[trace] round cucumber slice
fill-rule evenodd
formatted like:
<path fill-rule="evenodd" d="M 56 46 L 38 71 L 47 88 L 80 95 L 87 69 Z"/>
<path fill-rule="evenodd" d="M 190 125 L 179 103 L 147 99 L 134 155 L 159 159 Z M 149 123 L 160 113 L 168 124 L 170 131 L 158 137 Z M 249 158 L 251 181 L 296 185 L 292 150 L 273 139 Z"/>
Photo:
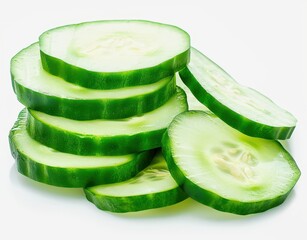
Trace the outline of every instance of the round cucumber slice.
<path fill-rule="evenodd" d="M 82 121 L 74 120 L 50 115 L 29 109 L 28 120 L 28 124 L 27 128 L 31 137 L 43 144 L 59 151 L 81 155 L 122 155 L 146 150 L 159 147 L 161 146 L 161 139 L 164 132 L 174 117 L 178 114 L 188 109 L 185 92 L 177 86 L 177 93 L 166 103 L 160 107 L 146 114 L 123 119 L 113 120 L 108 120 L 102 119 Z"/>
<path fill-rule="evenodd" d="M 187 197 L 186 193 L 181 189 L 172 177 L 168 169 L 164 158 L 160 150 L 154 158 L 149 166 L 140 172 L 134 177 L 128 180 L 122 182 L 89 187 L 84 189 L 87 199 L 96 205 L 98 209 L 114 212 L 132 212 L 163 207 L 175 204 L 186 199 Z"/>
<path fill-rule="evenodd" d="M 40 59 L 38 43 L 35 43 L 19 52 L 16 56 L 12 58 L 11 65 L 12 84 L 19 101 L 27 107 L 53 115 L 79 120 L 87 120 L 103 118 L 104 119 L 119 119 L 141 114 L 154 110 L 162 105 L 172 97 L 176 90 L 176 82 L 174 76 L 167 77 L 151 84 L 140 86 L 130 87 L 113 90 L 98 90 L 81 87 L 68 82 L 58 77 L 54 76 L 43 70 Z"/>
<path fill-rule="evenodd" d="M 151 162 L 156 150 L 152 150 L 121 156 L 80 156 L 56 151 L 39 143 L 30 137 L 26 129 L 27 111 L 23 110 L 19 115 L 17 120 L 10 132 L 9 137 L 11 152 L 16 161 L 18 171 L 22 174 L 34 180 L 51 185 L 74 188 L 118 182 L 129 179 L 134 176 Z"/>
<path fill-rule="evenodd" d="M 58 27 L 47 31 L 42 34 L 39 39 L 43 68 L 48 72 L 75 84 L 89 88 L 100 89 L 112 89 L 147 84 L 155 82 L 165 77 L 174 75 L 174 73 L 185 67 L 189 60 L 190 37 L 186 32 L 175 26 L 154 22 L 138 20 L 112 20 L 110 21 L 103 21 L 89 22 Z"/>
<path fill-rule="evenodd" d="M 201 111 L 188 111 L 177 116 L 170 125 L 163 137 L 162 144 L 163 152 L 170 171 L 176 181 L 190 197 L 202 203 L 218 210 L 242 215 L 262 212 L 281 204 L 286 198 L 300 177 L 300 171 L 293 158 L 282 146 L 278 141 L 250 137 L 230 127 L 215 116 Z"/>
<path fill-rule="evenodd" d="M 195 48 L 191 48 L 191 61 L 188 66 L 179 73 L 181 78 L 198 100 L 206 106 L 216 115 L 229 125 L 246 134 L 251 136 L 269 139 L 289 139 L 296 125 L 296 119 L 292 114 L 281 108 L 265 96 L 253 89 L 243 86 L 238 83 L 228 74 L 221 68 Z"/>

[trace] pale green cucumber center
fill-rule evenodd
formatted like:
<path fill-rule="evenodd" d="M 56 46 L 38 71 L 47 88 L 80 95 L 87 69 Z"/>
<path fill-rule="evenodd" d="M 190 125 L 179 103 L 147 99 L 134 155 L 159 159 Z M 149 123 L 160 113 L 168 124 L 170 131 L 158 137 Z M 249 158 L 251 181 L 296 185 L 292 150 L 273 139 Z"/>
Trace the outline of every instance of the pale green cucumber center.
<path fill-rule="evenodd" d="M 121 88 L 114 90 L 97 90 L 86 88 L 70 83 L 43 70 L 41 63 L 38 43 L 32 45 L 18 54 L 12 62 L 12 68 L 14 75 L 14 80 L 23 86 L 32 90 L 52 96 L 64 97 L 72 99 L 80 99 L 84 100 L 91 99 L 118 99 L 149 94 L 165 87 L 173 77 L 168 77 L 152 84 L 130 87 Z"/>
<path fill-rule="evenodd" d="M 161 153 L 158 153 L 154 158 L 152 162 L 149 166 L 139 173 L 134 177 L 126 181 L 118 183 L 102 185 L 93 187 L 90 190 L 98 194 L 121 197 L 142 195 L 156 193 L 170 190 L 178 187 L 177 183 L 174 180 L 169 172 L 165 161 Z"/>
<path fill-rule="evenodd" d="M 30 112 L 38 121 L 43 122 L 54 128 L 63 129 L 63 131 L 75 132 L 76 133 L 93 135 L 100 136 L 131 135 L 136 134 L 142 132 L 146 132 L 156 130 L 163 129 L 167 127 L 175 116 L 186 109 L 186 103 L 182 96 L 181 92 L 177 92 L 169 101 L 160 107 L 152 111 L 142 115 L 123 119 L 115 120 L 107 120 L 103 119 L 80 121 L 49 115 L 42 112 L 35 111 L 33 110 L 29 110 Z"/>
<path fill-rule="evenodd" d="M 133 154 L 118 156 L 82 156 L 60 152 L 53 149 L 45 146 L 32 139 L 29 135 L 26 130 L 26 119 L 20 119 L 19 125 L 18 129 L 14 130 L 13 140 L 17 148 L 20 152 L 34 161 L 40 163 L 44 165 L 62 168 L 93 168 L 100 167 L 119 166 L 129 162 L 136 158 L 137 154 Z"/>
<path fill-rule="evenodd" d="M 291 184 L 290 180 L 293 175 L 293 171 L 289 163 L 286 159 L 289 157 L 277 142 L 270 140 L 249 137 L 228 126 L 216 117 L 208 117 L 208 115 L 194 113 L 180 119 L 176 123 L 169 131 L 171 137 L 173 154 L 176 164 L 188 179 L 202 188 L 215 193 L 225 198 L 243 201 L 252 201 L 254 198 L 259 200 L 272 198 L 279 194 L 284 194 L 288 191 Z"/>
<path fill-rule="evenodd" d="M 74 37 L 71 44 L 70 49 L 73 55 L 82 58 L 89 58 L 94 59 L 97 61 L 104 59 L 103 56 L 108 55 L 111 61 L 120 57 L 126 58 L 132 55 L 152 55 L 156 54 L 159 50 L 159 45 L 158 41 L 152 43 L 152 39 L 148 39 L 148 35 L 144 35 L 139 33 L 121 32 L 102 33 L 99 35 L 95 32 L 88 29 L 83 29 L 74 33 L 79 37 Z M 85 32 L 88 32 L 92 35 L 82 34 Z"/>
<path fill-rule="evenodd" d="M 263 123 L 267 125 L 279 127 L 282 126 L 295 126 L 296 120 L 290 113 L 278 106 L 268 98 L 260 93 L 252 89 L 239 84 L 228 74 L 213 62 L 195 49 L 191 49 L 191 58 L 192 60 L 189 64 L 189 69 L 204 89 L 215 98 L 224 105 L 238 113 L 254 121 Z"/>
<path fill-rule="evenodd" d="M 47 54 L 56 57 L 76 66 L 80 66 L 89 70 L 101 72 L 111 72 L 126 71 L 154 66 L 159 64 L 189 49 L 189 39 L 188 34 L 176 27 L 143 21 L 105 21 L 103 22 L 97 22 L 74 25 L 58 28 L 47 32 L 41 36 L 40 43 L 42 50 Z"/>

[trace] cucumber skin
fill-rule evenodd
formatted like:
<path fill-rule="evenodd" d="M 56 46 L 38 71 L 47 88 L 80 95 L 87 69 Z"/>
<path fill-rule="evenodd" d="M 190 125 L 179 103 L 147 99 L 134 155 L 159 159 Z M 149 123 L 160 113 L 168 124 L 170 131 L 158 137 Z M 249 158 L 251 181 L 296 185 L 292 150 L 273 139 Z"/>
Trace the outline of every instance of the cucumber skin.
<path fill-rule="evenodd" d="M 121 182 L 133 177 L 147 166 L 148 166 L 153 155 L 152 151 L 145 151 L 139 154 L 133 161 L 120 166 L 83 169 L 79 168 L 60 168 L 44 165 L 34 161 L 26 156 L 21 152 L 19 152 L 14 143 L 11 143 L 11 151 L 16 161 L 18 172 L 31 179 L 46 184 L 60 187 L 75 188 L 80 188 L 102 184 Z"/>
<path fill-rule="evenodd" d="M 113 183 L 123 181 L 133 177 L 142 170 L 149 165 L 157 149 L 142 152 L 136 155 L 136 158 L 132 161 L 126 163 L 115 167 L 102 167 L 82 169 L 83 168 L 63 168 L 50 166 L 39 163 L 33 160 L 20 151 L 13 140 L 13 136 L 18 133 L 19 124 L 17 120 L 9 134 L 9 141 L 11 153 L 16 162 L 18 172 L 28 177 L 33 180 L 43 183 L 60 187 L 77 188 L 102 184 Z M 25 112 L 26 111 L 22 111 L 17 118 L 22 118 Z"/>
<path fill-rule="evenodd" d="M 90 135 L 85 135 L 75 134 L 55 127 L 51 127 L 43 122 L 37 120 L 34 116 L 28 113 L 27 129 L 30 136 L 37 141 L 47 146 L 62 152 L 70 153 L 80 155 L 94 155 L 98 156 L 103 155 L 123 155 L 147 150 L 155 148 L 161 147 L 161 142 L 162 136 L 166 129 L 166 128 L 147 132 L 143 132 L 132 135 L 126 135 L 103 137 L 105 136 L 97 137 Z M 188 105 L 185 92 L 177 86 L 177 90 L 180 94 L 177 96 L 184 99 L 185 103 L 185 107 L 184 111 L 188 110 Z"/>
<path fill-rule="evenodd" d="M 168 191 L 150 194 L 134 196 L 124 197 L 119 197 L 103 196 L 95 194 L 95 192 L 91 191 L 90 188 L 85 188 L 84 191 L 87 199 L 95 205 L 99 209 L 112 212 L 121 213 L 141 211 L 149 209 L 152 209 L 164 207 L 178 203 L 184 200 L 188 197 L 184 191 L 178 187 Z"/>
<path fill-rule="evenodd" d="M 176 80 L 174 76 L 168 83 L 157 91 L 148 94 L 142 95 L 129 98 L 112 100 L 108 99 L 96 99 L 86 100 L 66 98 L 49 95 L 32 90 L 21 85 L 16 81 L 14 79 L 14 75 L 12 72 L 11 76 L 13 89 L 20 103 L 29 108 L 49 114 L 68 118 L 78 120 L 107 119 L 116 119 L 125 118 L 145 113 L 153 110 L 163 105 L 176 92 Z"/>
<path fill-rule="evenodd" d="M 194 96 L 217 116 L 226 123 L 232 127 L 245 134 L 254 137 L 258 137 L 268 139 L 278 139 L 282 140 L 289 139 L 294 131 L 295 127 L 278 127 L 270 126 L 256 122 L 241 115 L 222 104 L 209 93 L 199 84 L 197 80 L 187 67 L 182 70 L 179 73 L 180 76 L 185 85 L 190 89 Z"/>
<path fill-rule="evenodd" d="M 33 116 L 29 114 L 28 119 L 27 128 L 30 136 L 37 141 L 47 146 L 55 149 L 59 151 L 79 155 L 90 156 L 113 155 L 123 155 L 146 150 L 159 147 L 161 146 L 161 139 L 165 129 L 162 129 L 158 131 L 153 131 L 145 133 L 140 133 L 132 136 L 126 135 L 95 138 L 94 136 L 88 135 L 81 135 L 73 134 L 67 131 L 51 127 L 47 124 L 36 120 Z"/>
<path fill-rule="evenodd" d="M 80 68 L 65 62 L 62 60 L 48 55 L 41 51 L 40 52 L 43 69 L 51 74 L 62 78 L 65 80 L 74 84 L 88 88 L 97 89 L 113 89 L 133 86 L 144 85 L 156 82 L 159 80 L 172 75 L 184 68 L 188 64 L 190 57 L 190 49 L 186 50 L 173 58 L 152 67 L 121 72 L 95 72 Z"/>
<path fill-rule="evenodd" d="M 201 188 L 187 178 L 183 174 L 177 166 L 174 159 L 172 155 L 172 144 L 167 129 L 163 136 L 162 141 L 162 152 L 167 163 L 170 172 L 174 179 L 177 183 L 190 197 L 199 202 L 210 207 L 220 211 L 227 212 L 240 215 L 245 215 L 258 213 L 266 211 L 283 203 L 293 188 L 293 187 L 286 193 L 275 198 L 256 202 L 241 202 L 234 200 L 226 199 L 218 195 L 213 192 L 205 190 Z M 295 162 L 288 152 L 288 156 L 292 161 L 292 166 L 297 169 L 297 180 L 300 176 L 300 172 Z M 282 144 L 278 143 L 282 148 Z"/>

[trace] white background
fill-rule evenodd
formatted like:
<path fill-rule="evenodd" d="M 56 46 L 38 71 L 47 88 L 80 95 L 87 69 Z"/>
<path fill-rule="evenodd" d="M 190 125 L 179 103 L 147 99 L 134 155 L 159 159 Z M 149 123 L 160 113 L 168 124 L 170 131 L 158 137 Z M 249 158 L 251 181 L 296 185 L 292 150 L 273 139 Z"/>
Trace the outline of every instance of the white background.
<path fill-rule="evenodd" d="M 306 8 L 300 0 L 222 1 L 193 0 L 185 1 L 119 1 L 115 0 L 105 1 L 59 1 L 55 0 L 45 1 L 11 1 L 1 2 L 0 13 L 0 95 L 1 99 L 0 150 L 1 154 L 0 179 L 0 239 L 101 239 L 121 237 L 125 239 L 181 239 L 185 238 L 210 239 L 306 239 L 307 189 L 306 175 L 307 171 L 306 144 L 307 129 L 306 104 L 306 70 L 306 57 L 307 29 Z M 38 39 L 40 33 L 50 28 L 66 24 L 99 19 L 147 19 L 176 25 L 186 30 L 191 36 L 193 46 L 199 49 L 225 69 L 239 82 L 254 88 L 263 93 L 296 116 L 298 123 L 291 139 L 287 142 L 287 146 L 302 171 L 302 175 L 294 190 L 284 204 L 264 213 L 248 216 L 239 216 L 219 212 L 197 203 L 190 199 L 177 205 L 161 209 L 129 214 L 116 214 L 100 211 L 85 199 L 82 190 L 68 189 L 53 187 L 34 182 L 18 174 L 8 146 L 8 132 L 22 107 L 18 102 L 11 87 L 9 61 L 14 54 Z"/>

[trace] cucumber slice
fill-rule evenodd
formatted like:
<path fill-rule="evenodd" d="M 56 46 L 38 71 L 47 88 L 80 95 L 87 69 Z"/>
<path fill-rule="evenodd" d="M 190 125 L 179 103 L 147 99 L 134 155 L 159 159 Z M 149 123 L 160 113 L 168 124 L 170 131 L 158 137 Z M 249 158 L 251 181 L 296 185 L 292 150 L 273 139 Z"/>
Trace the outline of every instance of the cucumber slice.
<path fill-rule="evenodd" d="M 202 203 L 218 210 L 238 214 L 250 214 L 265 211 L 282 203 L 286 198 L 300 177 L 300 171 L 293 158 L 282 146 L 278 141 L 250 137 L 230 127 L 215 116 L 201 111 L 188 111 L 177 116 L 170 125 L 163 137 L 162 142 L 163 152 L 170 171 L 176 181 L 190 197 Z"/>
<path fill-rule="evenodd" d="M 184 90 L 187 96 L 187 100 L 189 108 L 189 110 L 200 110 L 204 111 L 211 112 L 206 106 L 197 100 L 188 87 L 184 84 L 179 75 L 179 73 L 176 73 L 176 82 L 177 86 L 178 86 Z"/>
<path fill-rule="evenodd" d="M 120 156 L 80 156 L 56 151 L 39 143 L 31 138 L 27 132 L 26 127 L 27 111 L 23 110 L 19 115 L 17 120 L 10 132 L 9 137 L 11 152 L 16 161 L 18 171 L 22 174 L 34 180 L 51 185 L 66 187 L 81 187 L 118 182 L 129 179 L 134 176 L 148 165 L 151 161 L 155 153 L 155 150 L 146 151 L 138 153 Z"/>
<path fill-rule="evenodd" d="M 161 139 L 164 132 L 174 117 L 178 114 L 187 110 L 186 94 L 178 86 L 177 92 L 166 104 L 146 114 L 129 118 L 114 120 L 109 120 L 101 119 L 97 120 L 79 121 L 50 115 L 29 109 L 28 122 L 28 131 L 31 137 L 43 144 L 59 151 L 81 155 L 122 155 L 146 150 L 159 147 L 161 146 Z"/>
<path fill-rule="evenodd" d="M 296 125 L 296 120 L 294 116 L 285 110 L 281 108 L 269 99 L 253 89 L 241 85 L 237 82 L 221 68 L 195 48 L 191 48 L 191 61 L 188 66 L 180 72 L 180 76 L 183 81 L 189 88 L 198 100 L 208 107 L 214 113 L 229 125 L 246 134 L 251 136 L 269 139 L 289 139 Z"/>
<path fill-rule="evenodd" d="M 78 120 L 86 120 L 102 118 L 107 119 L 115 119 L 124 118 L 145 113 L 153 110 L 164 104 L 176 91 L 176 86 L 175 77 L 168 77 L 152 84 L 112 90 L 97 90 L 84 88 L 67 82 L 60 78 L 52 75 L 43 70 L 40 60 L 38 43 L 35 43 L 21 51 L 12 59 L 11 64 L 12 84 L 19 101 L 27 107 L 50 114 Z"/>
<path fill-rule="evenodd" d="M 96 205 L 98 209 L 114 212 L 132 212 L 163 207 L 175 204 L 186 199 L 187 197 L 186 193 L 181 189 L 172 177 L 168 169 L 164 157 L 159 150 L 149 166 L 132 178 L 123 182 L 101 185 L 90 187 L 84 189 L 87 199 Z"/>
<path fill-rule="evenodd" d="M 147 84 L 155 82 L 165 77 L 174 75 L 174 73 L 185 67 L 189 60 L 190 37 L 186 32 L 177 27 L 170 25 L 147 21 L 137 20 L 117 20 L 113 21 L 103 21 L 89 22 L 64 26 L 52 29 L 41 34 L 39 41 L 43 68 L 50 73 L 75 84 L 89 88 L 100 89 L 112 89 Z"/>

